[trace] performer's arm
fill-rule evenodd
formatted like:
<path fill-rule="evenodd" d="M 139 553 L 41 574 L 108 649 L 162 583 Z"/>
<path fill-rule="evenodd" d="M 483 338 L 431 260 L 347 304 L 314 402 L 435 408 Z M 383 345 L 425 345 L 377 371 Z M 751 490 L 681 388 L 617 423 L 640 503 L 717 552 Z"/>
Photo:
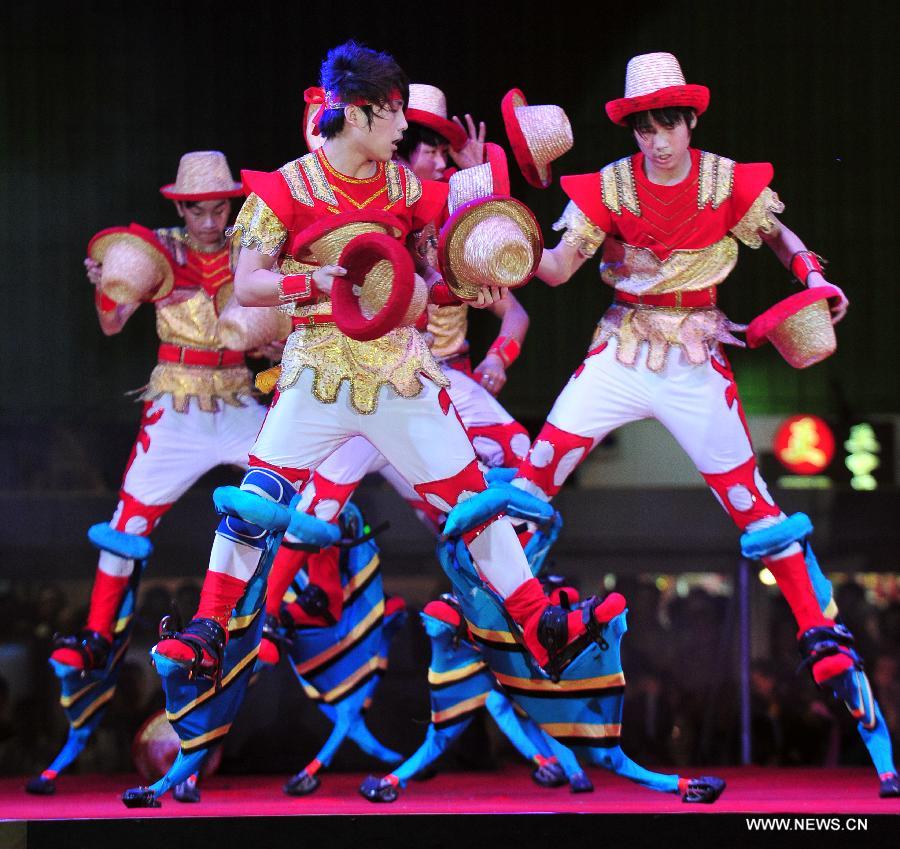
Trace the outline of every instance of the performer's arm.
<path fill-rule="evenodd" d="M 346 275 L 346 270 L 339 266 L 329 265 L 320 267 L 311 275 L 302 274 L 285 276 L 273 270 L 276 258 L 253 249 L 245 248 L 240 251 L 234 278 L 235 295 L 241 306 L 278 306 L 291 301 L 300 304 L 314 301 L 318 292 L 329 296 L 334 277 Z"/>
<path fill-rule="evenodd" d="M 90 258 L 85 258 L 84 263 L 89 281 L 95 286 L 95 305 L 100 326 L 104 335 L 109 336 L 119 333 L 141 303 L 125 304 L 118 304 L 102 294 L 100 287 L 101 273 L 101 264 Z"/>
<path fill-rule="evenodd" d="M 493 395 L 497 395 L 507 380 L 506 370 L 518 356 L 529 326 L 528 314 L 514 295 L 510 293 L 502 300 L 487 307 L 489 311 L 501 318 L 500 333 L 483 360 L 474 371 L 475 376 Z"/>
<path fill-rule="evenodd" d="M 567 282 L 571 277 L 586 261 L 589 257 L 584 255 L 578 248 L 562 240 L 554 249 L 544 249 L 536 276 L 553 288 Z"/>
<path fill-rule="evenodd" d="M 810 253 L 799 237 L 781 222 L 771 216 L 778 224 L 768 232 L 760 229 L 759 234 L 762 239 L 772 250 L 783 265 L 793 272 L 792 263 L 794 258 L 805 253 Z M 810 288 L 834 284 L 828 282 L 820 271 L 803 268 L 803 263 L 798 263 L 802 275 L 805 275 L 805 280 L 801 279 L 800 282 Z M 841 294 L 838 302 L 831 307 L 833 324 L 839 322 L 847 312 L 849 301 L 841 290 L 835 286 Z"/>

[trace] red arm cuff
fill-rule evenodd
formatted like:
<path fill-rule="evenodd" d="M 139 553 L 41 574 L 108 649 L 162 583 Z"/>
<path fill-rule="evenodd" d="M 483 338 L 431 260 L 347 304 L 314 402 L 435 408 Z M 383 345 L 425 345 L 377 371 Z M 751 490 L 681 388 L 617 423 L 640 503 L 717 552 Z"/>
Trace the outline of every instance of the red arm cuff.
<path fill-rule="evenodd" d="M 293 274 L 284 276 L 278 284 L 279 292 L 279 300 L 283 303 L 293 303 L 298 306 L 314 302 L 316 298 L 311 274 Z"/>
<path fill-rule="evenodd" d="M 519 357 L 521 349 L 519 342 L 514 337 L 499 336 L 490 347 L 488 352 L 497 355 L 503 362 L 506 369 Z"/>

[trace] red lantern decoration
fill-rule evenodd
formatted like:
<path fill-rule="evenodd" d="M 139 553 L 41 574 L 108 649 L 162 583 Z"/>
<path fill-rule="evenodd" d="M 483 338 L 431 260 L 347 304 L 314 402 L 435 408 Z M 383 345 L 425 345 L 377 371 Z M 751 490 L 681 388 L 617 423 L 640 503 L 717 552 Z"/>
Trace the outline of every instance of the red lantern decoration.
<path fill-rule="evenodd" d="M 822 473 L 830 464 L 834 456 L 835 444 L 834 435 L 825 421 L 814 415 L 797 415 L 788 419 L 780 425 L 775 434 L 773 447 L 776 458 L 791 472 L 800 475 L 813 475 Z"/>

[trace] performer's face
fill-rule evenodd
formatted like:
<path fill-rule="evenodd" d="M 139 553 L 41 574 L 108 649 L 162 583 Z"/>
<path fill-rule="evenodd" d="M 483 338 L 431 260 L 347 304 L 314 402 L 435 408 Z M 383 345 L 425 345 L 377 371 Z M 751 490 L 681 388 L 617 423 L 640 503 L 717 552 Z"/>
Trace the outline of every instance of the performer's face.
<path fill-rule="evenodd" d="M 179 213 L 185 222 L 185 226 L 190 236 L 197 242 L 203 245 L 213 246 L 221 243 L 224 230 L 230 217 L 231 205 L 229 199 L 216 199 L 212 200 L 176 204 Z"/>
<path fill-rule="evenodd" d="M 397 149 L 397 145 L 408 125 L 404 116 L 402 100 L 396 100 L 382 107 L 373 108 L 374 119 L 365 138 L 365 145 L 370 158 L 377 161 L 387 161 L 393 158 Z"/>
<path fill-rule="evenodd" d="M 645 157 L 648 169 L 664 174 L 677 173 L 684 168 L 690 157 L 689 150 L 692 130 L 697 121 L 693 117 L 690 126 L 681 120 L 670 128 L 660 124 L 650 117 L 650 128 L 643 132 L 634 131 L 634 136 L 639 148 Z"/>
<path fill-rule="evenodd" d="M 447 167 L 449 144 L 441 144 L 434 146 L 421 142 L 409 156 L 409 165 L 418 178 L 429 180 L 441 180 Z"/>

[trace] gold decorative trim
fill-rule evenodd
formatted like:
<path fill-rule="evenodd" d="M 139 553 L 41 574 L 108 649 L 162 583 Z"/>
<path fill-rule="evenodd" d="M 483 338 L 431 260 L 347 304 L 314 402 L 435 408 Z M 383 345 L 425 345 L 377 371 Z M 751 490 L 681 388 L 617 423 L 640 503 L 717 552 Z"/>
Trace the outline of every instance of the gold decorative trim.
<path fill-rule="evenodd" d="M 297 159 L 277 169 L 287 184 L 294 200 L 306 206 L 313 206 L 314 204 L 312 197 L 303 176 L 301 169 L 301 160 Z"/>
<path fill-rule="evenodd" d="M 601 194 L 604 205 L 614 214 L 619 215 L 625 210 L 638 217 L 642 216 L 633 174 L 631 157 L 625 157 L 604 167 L 601 171 Z"/>
<path fill-rule="evenodd" d="M 365 632 L 378 622 L 383 616 L 384 610 L 384 601 L 382 600 L 372 608 L 365 618 L 342 639 L 314 657 L 295 665 L 296 674 L 304 675 L 320 666 L 359 640 Z"/>
<path fill-rule="evenodd" d="M 403 190 L 400 178 L 400 168 L 397 163 L 392 161 L 385 163 L 384 170 L 387 189 L 388 199 L 391 204 L 395 203 L 403 197 Z"/>
<path fill-rule="evenodd" d="M 602 739 L 621 736 L 621 724 L 617 723 L 601 724 L 577 723 L 563 723 L 546 723 L 540 724 L 541 729 L 555 738 L 564 737 L 577 737 L 593 739 Z"/>
<path fill-rule="evenodd" d="M 378 670 L 379 666 L 379 657 L 371 657 L 364 664 L 352 673 L 337 686 L 321 695 L 321 698 L 327 705 L 337 701 L 346 693 L 359 683 L 365 677 Z"/>
<path fill-rule="evenodd" d="M 403 166 L 403 170 L 406 178 L 406 204 L 409 208 L 419 201 L 423 194 L 422 183 L 415 173 L 407 167 Z"/>
<path fill-rule="evenodd" d="M 592 257 L 603 243 L 607 234 L 587 218 L 574 201 L 569 201 L 560 218 L 553 224 L 552 229 L 556 231 L 563 230 L 562 241 L 578 250 L 580 254 L 588 258 Z"/>
<path fill-rule="evenodd" d="M 698 209 L 702 209 L 707 203 L 711 203 L 713 209 L 717 209 L 732 195 L 735 162 L 731 159 L 701 150 L 699 163 L 698 184 Z"/>
<path fill-rule="evenodd" d="M 303 156 L 298 161 L 304 172 L 311 188 L 313 196 L 317 199 L 336 208 L 338 202 L 336 197 L 322 167 L 318 154 L 314 152 Z"/>
<path fill-rule="evenodd" d="M 198 748 L 205 746 L 206 744 L 226 735 L 233 724 L 229 722 L 204 734 L 188 740 L 182 741 L 181 746 L 181 750 L 186 753 Z"/>
<path fill-rule="evenodd" d="M 748 247 L 755 249 L 760 247 L 762 243 L 761 234 L 770 234 L 776 231 L 779 225 L 777 220 L 772 217 L 775 213 L 782 213 L 785 207 L 778 196 L 771 188 L 765 187 L 739 222 L 731 229 L 731 233 Z"/>
<path fill-rule="evenodd" d="M 581 690 L 589 690 L 608 689 L 625 686 L 625 678 L 622 672 L 591 678 L 567 680 L 554 683 L 547 679 L 534 679 L 517 677 L 494 672 L 494 676 L 503 686 L 522 690 L 549 692 L 572 693 Z"/>
<path fill-rule="evenodd" d="M 375 555 L 367 566 L 363 569 L 355 574 L 347 583 L 344 588 L 343 594 L 343 598 L 345 602 L 351 597 L 358 587 L 363 586 L 379 568 L 380 562 L 378 555 Z"/>
<path fill-rule="evenodd" d="M 116 686 L 114 686 L 101 695 L 75 720 L 71 721 L 71 728 L 77 729 L 83 726 L 86 721 L 98 711 L 101 707 L 109 702 L 115 696 Z"/>

